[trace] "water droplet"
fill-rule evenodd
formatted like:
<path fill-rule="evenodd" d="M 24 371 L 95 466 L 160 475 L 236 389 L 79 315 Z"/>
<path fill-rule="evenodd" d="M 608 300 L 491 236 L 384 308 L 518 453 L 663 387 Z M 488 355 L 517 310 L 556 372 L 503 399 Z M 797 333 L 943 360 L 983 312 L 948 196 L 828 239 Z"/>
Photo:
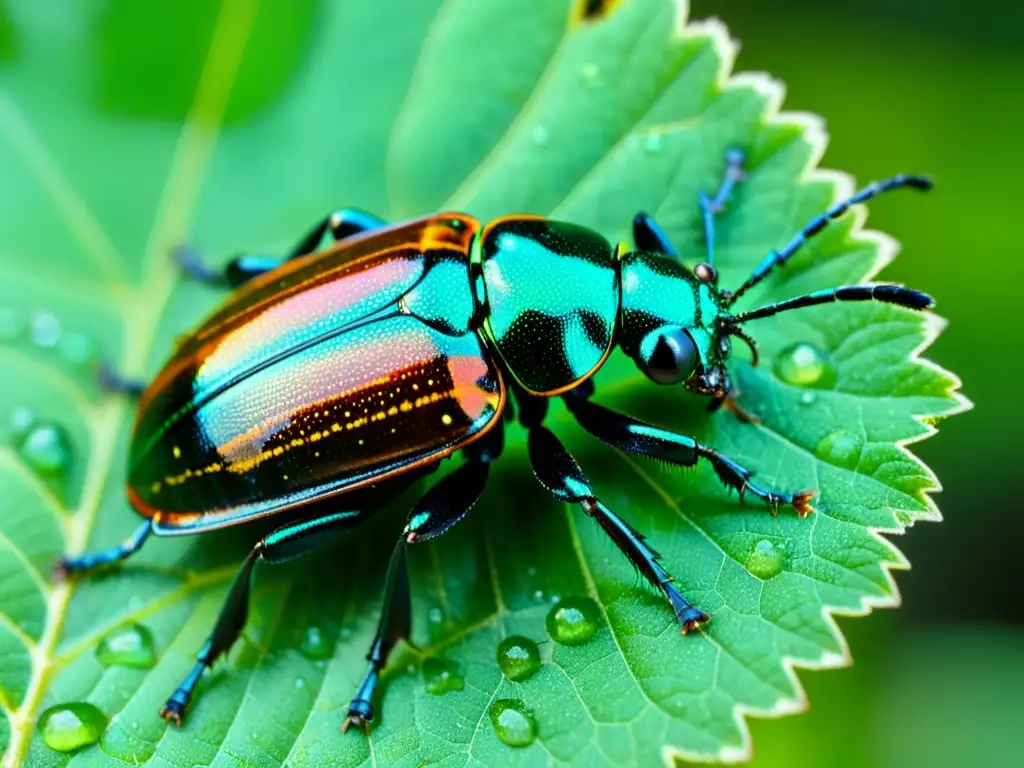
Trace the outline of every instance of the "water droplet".
<path fill-rule="evenodd" d="M 492 704 L 489 711 L 490 718 L 496 734 L 500 740 L 508 746 L 517 747 L 526 747 L 533 743 L 536 737 L 537 726 L 533 716 L 519 700 L 499 699 Z"/>
<path fill-rule="evenodd" d="M 153 637 L 147 628 L 139 624 L 131 623 L 114 629 L 102 638 L 96 652 L 98 659 L 103 666 L 121 666 L 142 669 L 152 668 L 156 662 Z"/>
<path fill-rule="evenodd" d="M 531 132 L 531 137 L 534 143 L 538 145 L 546 145 L 550 138 L 548 129 L 542 125 L 536 125 Z"/>
<path fill-rule="evenodd" d="M 507 638 L 498 645 L 497 652 L 497 661 L 505 677 L 512 681 L 519 682 L 527 679 L 537 672 L 541 665 L 539 652 L 537 644 L 528 638 L 517 636 Z"/>
<path fill-rule="evenodd" d="M 310 626 L 304 632 L 300 640 L 299 649 L 302 654 L 311 659 L 329 659 L 333 654 L 333 646 L 329 641 L 320 628 L 316 626 Z"/>
<path fill-rule="evenodd" d="M 22 440 L 28 433 L 35 422 L 35 414 L 32 409 L 26 406 L 19 405 L 11 409 L 9 421 L 10 429 L 12 437 L 17 441 Z"/>
<path fill-rule="evenodd" d="M 346 641 L 351 638 L 352 632 L 352 628 L 345 627 L 340 630 L 339 635 L 340 640 Z"/>
<path fill-rule="evenodd" d="M 32 426 L 22 439 L 18 450 L 23 460 L 42 478 L 62 490 L 69 472 L 72 456 L 70 441 L 64 429 L 58 425 L 48 422 L 40 422 Z"/>
<path fill-rule="evenodd" d="M 24 330 L 25 324 L 22 318 L 14 308 L 8 307 L 0 307 L 0 341 L 13 341 L 19 338 Z"/>
<path fill-rule="evenodd" d="M 806 390 L 801 393 L 799 400 L 800 404 L 805 406 L 813 404 L 816 401 L 817 397 L 816 393 L 810 390 Z"/>
<path fill-rule="evenodd" d="M 660 133 L 655 132 L 648 135 L 644 142 L 644 148 L 648 153 L 655 154 L 660 152 L 663 147 L 663 139 Z"/>
<path fill-rule="evenodd" d="M 465 682 L 458 664 L 448 660 L 433 657 L 425 659 L 422 666 L 423 676 L 427 692 L 434 695 L 442 695 L 452 692 L 463 691 Z"/>
<path fill-rule="evenodd" d="M 536 575 L 537 573 L 537 568 L 533 566 L 529 566 L 526 570 L 526 574 L 531 577 Z"/>
<path fill-rule="evenodd" d="M 858 465 L 864 446 L 864 442 L 860 435 L 846 430 L 836 430 L 821 439 L 815 449 L 815 454 L 822 460 L 837 466 L 848 469 L 853 469 Z"/>
<path fill-rule="evenodd" d="M 787 383 L 797 386 L 824 388 L 830 387 L 835 383 L 836 375 L 835 366 L 828 352 L 806 342 L 797 342 L 783 349 L 774 360 L 773 369 L 776 376 Z"/>
<path fill-rule="evenodd" d="M 539 589 L 534 592 L 533 596 L 535 601 L 539 603 L 543 603 L 546 599 L 542 590 Z"/>
<path fill-rule="evenodd" d="M 757 542 L 748 556 L 745 563 L 748 571 L 755 576 L 764 580 L 768 580 L 779 574 L 785 562 L 785 557 L 781 546 L 777 546 L 772 542 L 766 539 Z"/>
<path fill-rule="evenodd" d="M 581 72 L 582 77 L 588 86 L 593 87 L 599 87 L 603 84 L 603 80 L 599 66 L 595 63 L 590 62 L 583 65 Z"/>
<path fill-rule="evenodd" d="M 592 599 L 584 597 L 570 597 L 556 604 L 547 615 L 545 623 L 548 632 L 555 641 L 563 645 L 573 646 L 582 644 L 593 638 L 597 631 L 599 622 L 599 611 Z"/>
<path fill-rule="evenodd" d="M 437 607 L 432 607 L 428 612 L 428 619 L 431 623 L 435 624 L 439 624 L 443 621 L 444 617 L 443 613 L 441 609 Z"/>
<path fill-rule="evenodd" d="M 301 677 L 297 677 L 294 682 L 294 687 L 297 689 L 301 689 L 305 687 L 306 683 L 305 679 Z"/>
<path fill-rule="evenodd" d="M 39 312 L 33 316 L 30 331 L 30 337 L 37 346 L 49 349 L 56 346 L 61 337 L 61 326 L 59 320 L 51 314 L 44 312 Z"/>
<path fill-rule="evenodd" d="M 107 718 L 96 706 L 83 702 L 72 702 L 51 707 L 40 715 L 38 727 L 43 740 L 50 748 L 60 752 L 70 752 L 98 742 L 107 724 Z"/>
<path fill-rule="evenodd" d="M 59 342 L 58 349 L 65 359 L 76 365 L 85 365 L 91 363 L 95 356 L 95 348 L 91 339 L 81 332 L 72 332 L 65 335 Z"/>

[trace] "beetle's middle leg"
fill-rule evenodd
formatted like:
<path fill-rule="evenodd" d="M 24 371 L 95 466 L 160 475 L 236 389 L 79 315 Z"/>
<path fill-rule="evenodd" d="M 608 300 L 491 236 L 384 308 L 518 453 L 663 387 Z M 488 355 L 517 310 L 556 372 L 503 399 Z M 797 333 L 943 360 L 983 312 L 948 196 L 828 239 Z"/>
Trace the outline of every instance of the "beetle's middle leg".
<path fill-rule="evenodd" d="M 221 271 L 205 265 L 193 249 L 186 247 L 180 248 L 176 254 L 179 266 L 186 275 L 205 283 L 221 287 L 236 288 L 249 280 L 279 267 L 288 260 L 308 255 L 316 251 L 328 233 L 337 241 L 386 226 L 386 222 L 375 215 L 356 209 L 343 208 L 333 211 L 313 226 L 284 257 L 247 253 L 237 256 Z"/>
<path fill-rule="evenodd" d="M 660 563 L 658 554 L 647 544 L 643 536 L 598 499 L 594 493 L 590 484 L 577 463 L 554 434 L 539 424 L 531 426 L 524 422 L 529 428 L 529 454 L 532 467 L 539 482 L 560 501 L 578 503 L 587 515 L 593 518 L 652 586 L 660 591 L 669 602 L 685 635 L 711 618 L 687 600 L 676 586 L 673 578 Z"/>
<path fill-rule="evenodd" d="M 368 664 L 366 672 L 349 707 L 346 719 L 342 726 L 343 732 L 353 725 L 367 729 L 374 713 L 372 702 L 376 688 L 390 652 L 397 641 L 408 636 L 411 629 L 411 614 L 406 546 L 427 541 L 440 535 L 461 520 L 482 494 L 489 472 L 489 463 L 499 455 L 502 447 L 502 427 L 500 423 L 482 440 L 465 450 L 469 460 L 430 488 L 410 512 L 407 524 L 393 552 L 389 565 L 382 610 L 377 632 L 366 657 Z"/>
<path fill-rule="evenodd" d="M 584 429 L 605 442 L 624 451 L 657 459 L 680 466 L 694 466 L 700 459 L 709 460 L 722 484 L 739 492 L 740 496 L 749 493 L 764 501 L 774 514 L 782 504 L 793 506 L 799 516 L 804 517 L 814 511 L 810 503 L 813 491 L 786 492 L 754 483 L 751 479 L 752 473 L 736 461 L 693 439 L 646 423 L 591 402 L 585 392 L 574 392 L 564 397 L 569 410 Z"/>

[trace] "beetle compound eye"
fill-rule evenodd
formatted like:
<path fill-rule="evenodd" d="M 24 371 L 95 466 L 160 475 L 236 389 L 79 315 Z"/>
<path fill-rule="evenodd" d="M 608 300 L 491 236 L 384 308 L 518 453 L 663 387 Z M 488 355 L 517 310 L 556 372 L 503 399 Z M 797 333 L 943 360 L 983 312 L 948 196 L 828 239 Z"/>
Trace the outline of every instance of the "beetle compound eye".
<path fill-rule="evenodd" d="M 671 326 L 657 329 L 646 336 L 641 343 L 638 364 L 642 371 L 652 380 L 661 384 L 676 384 L 686 380 L 696 371 L 698 360 L 697 348 L 689 334 L 680 327 Z"/>

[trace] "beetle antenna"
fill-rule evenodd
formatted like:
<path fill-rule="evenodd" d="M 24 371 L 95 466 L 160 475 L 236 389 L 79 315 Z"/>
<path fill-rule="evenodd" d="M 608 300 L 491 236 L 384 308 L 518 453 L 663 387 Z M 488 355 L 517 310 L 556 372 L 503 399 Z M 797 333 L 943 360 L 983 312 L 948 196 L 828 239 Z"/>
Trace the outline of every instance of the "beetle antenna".
<path fill-rule="evenodd" d="M 933 186 L 930 178 L 915 175 L 901 174 L 884 181 L 871 184 L 847 199 L 835 204 L 824 213 L 816 217 L 782 249 L 769 252 L 747 280 L 734 292 L 728 295 L 726 306 L 732 305 L 741 295 L 761 281 L 775 266 L 784 264 L 806 241 L 823 231 L 829 223 L 844 214 L 852 205 L 865 202 L 876 196 L 901 187 L 909 187 L 920 190 L 929 190 Z"/>
<path fill-rule="evenodd" d="M 735 316 L 733 323 L 738 324 L 753 320 L 772 316 L 782 312 L 804 307 L 840 301 L 877 301 L 894 304 L 916 310 L 924 310 L 932 307 L 934 303 L 932 297 L 922 292 L 892 284 L 878 284 L 876 285 L 854 285 L 819 291 L 778 302 Z"/>

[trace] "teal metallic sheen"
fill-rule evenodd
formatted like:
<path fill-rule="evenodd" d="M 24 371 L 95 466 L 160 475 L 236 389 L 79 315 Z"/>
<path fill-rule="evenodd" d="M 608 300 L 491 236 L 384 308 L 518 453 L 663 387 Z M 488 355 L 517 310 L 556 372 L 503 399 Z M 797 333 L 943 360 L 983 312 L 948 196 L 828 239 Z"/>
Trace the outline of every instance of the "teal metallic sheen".
<path fill-rule="evenodd" d="M 714 286 L 696 280 L 692 272 L 678 262 L 656 253 L 631 252 L 621 258 L 622 291 L 621 326 L 618 342 L 625 353 L 636 360 L 642 357 L 640 345 L 650 332 L 666 326 L 677 326 L 686 330 L 697 348 L 700 368 L 708 370 L 719 366 L 721 353 L 716 337 L 718 321 L 723 312 L 720 299 L 716 298 Z"/>
<path fill-rule="evenodd" d="M 483 230 L 473 256 L 483 277 L 486 324 L 484 329 L 512 376 L 529 392 L 551 396 L 572 388 L 596 372 L 612 347 L 618 308 L 618 274 L 613 249 L 607 240 L 591 230 L 568 223 L 529 217 L 498 219 Z"/>

